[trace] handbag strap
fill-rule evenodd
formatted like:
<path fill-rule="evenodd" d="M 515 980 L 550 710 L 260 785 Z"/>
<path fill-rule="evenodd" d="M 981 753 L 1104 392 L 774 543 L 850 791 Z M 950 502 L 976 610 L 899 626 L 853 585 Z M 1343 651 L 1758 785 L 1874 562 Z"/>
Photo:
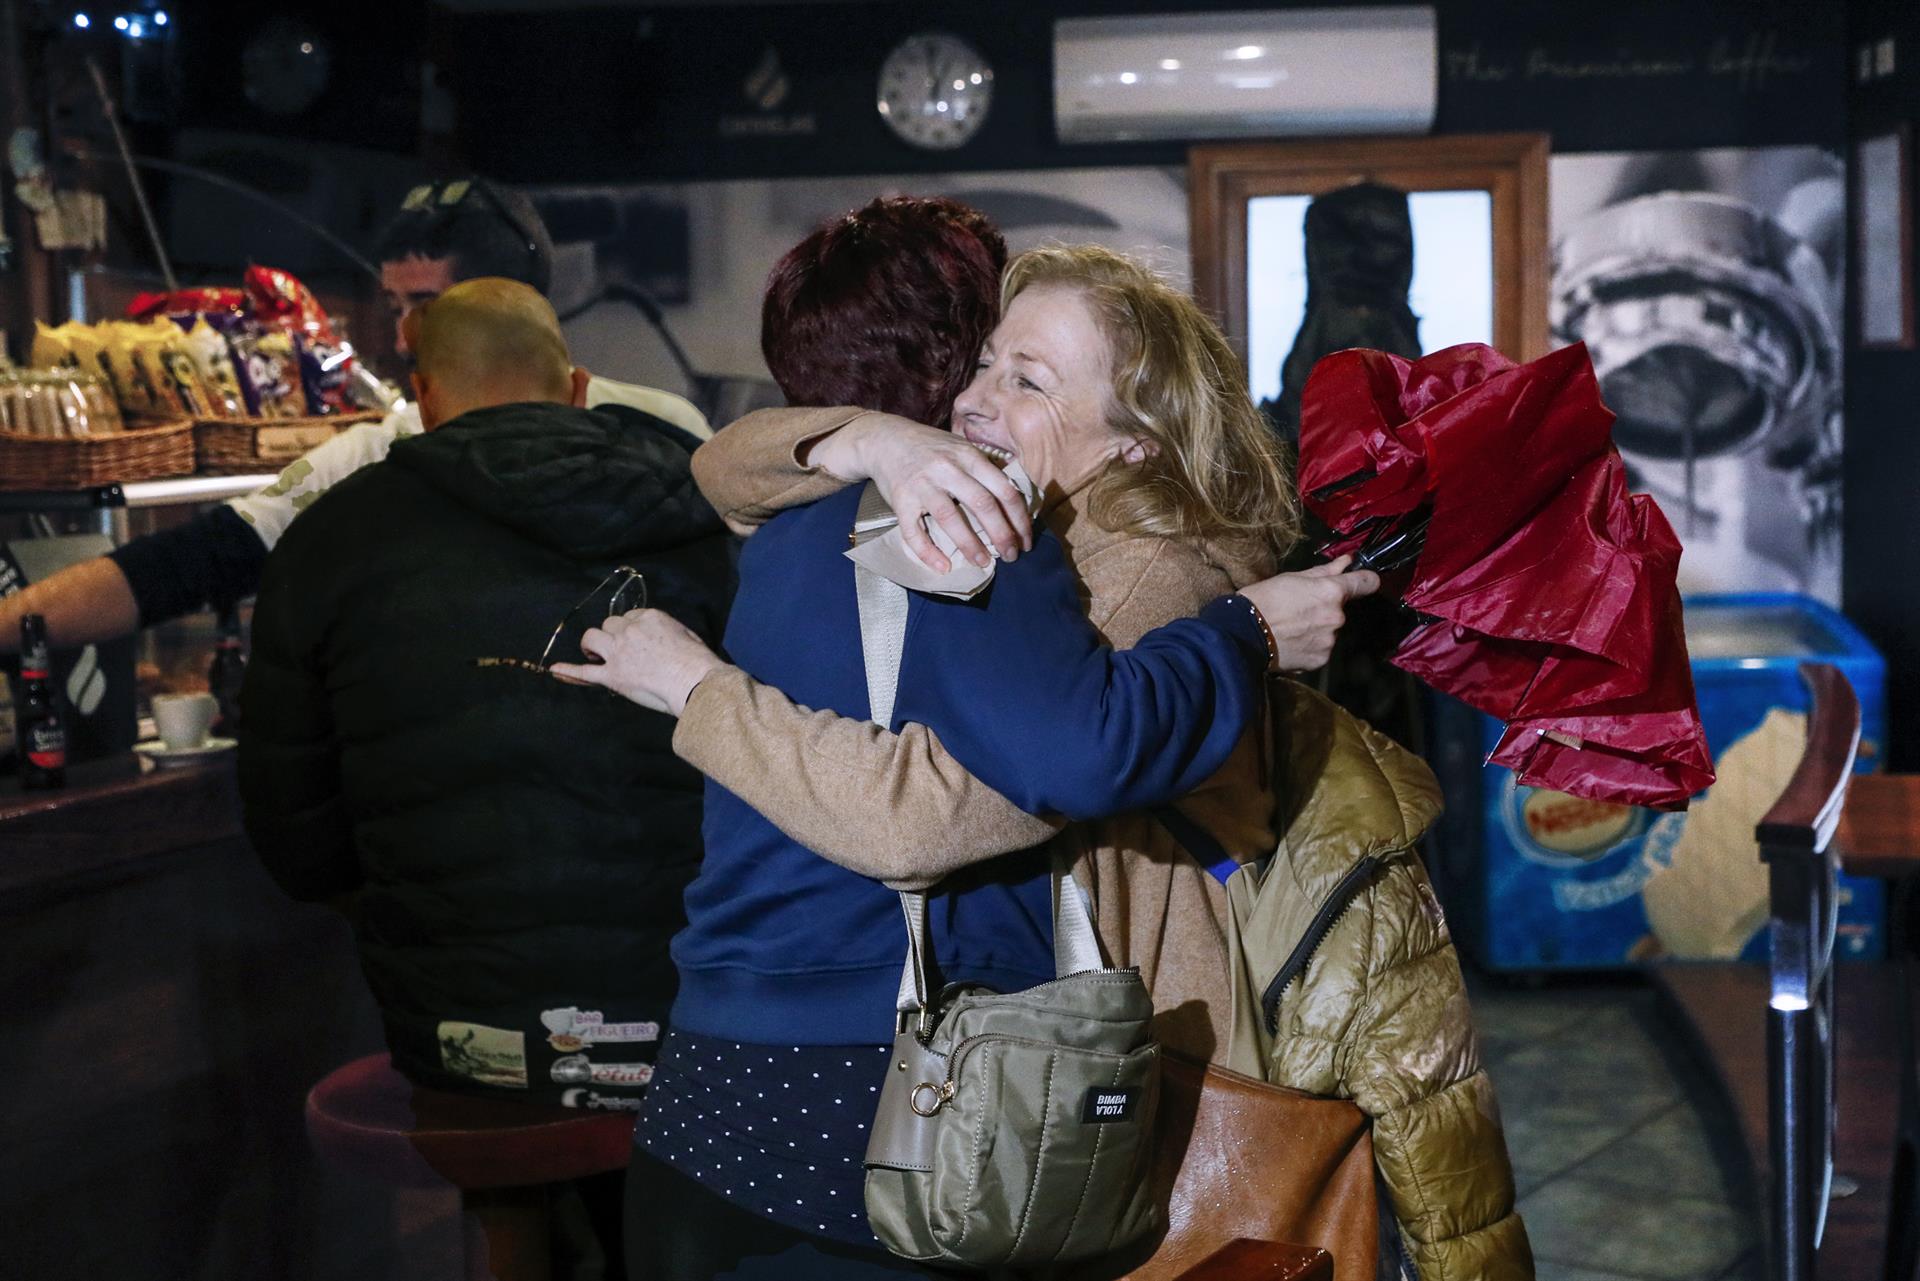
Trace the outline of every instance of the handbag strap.
<path fill-rule="evenodd" d="M 869 703 L 869 719 L 882 729 L 890 729 L 899 676 L 909 605 L 906 589 L 856 563 L 856 598 Z M 1086 899 L 1069 872 L 1057 859 L 1052 872 L 1052 918 L 1056 977 L 1105 967 Z M 929 1005 L 927 894 L 919 891 L 901 891 L 900 898 L 908 939 L 908 950 L 896 1004 L 897 1011 L 904 1015 L 925 1010 Z M 870 482 L 860 498 L 854 533 L 871 528 L 888 510 L 877 486 Z"/>

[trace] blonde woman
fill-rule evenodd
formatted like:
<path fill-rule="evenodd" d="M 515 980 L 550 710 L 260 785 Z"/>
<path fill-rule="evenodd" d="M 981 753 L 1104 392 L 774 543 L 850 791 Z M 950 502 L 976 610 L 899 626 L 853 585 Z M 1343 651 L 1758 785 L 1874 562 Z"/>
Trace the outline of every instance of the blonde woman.
<path fill-rule="evenodd" d="M 973 380 L 953 404 L 952 434 L 862 410 L 776 411 L 731 426 L 695 457 L 702 488 L 738 529 L 773 521 L 755 543 L 850 483 L 873 478 L 909 527 L 938 519 L 968 553 L 960 504 L 974 511 L 1002 555 L 1057 546 L 1079 581 L 1089 619 L 1111 645 L 1155 644 L 1154 630 L 1209 609 L 1257 611 L 1275 631 L 1271 649 L 1286 666 L 1315 666 L 1347 594 L 1371 587 L 1370 576 L 1296 575 L 1265 579 L 1298 526 L 1284 463 L 1247 397 L 1237 360 L 1190 300 L 1123 256 L 1082 248 L 1038 251 L 1014 259 L 1003 278 L 1003 317 L 982 351 Z M 1076 877 L 1092 896 L 1101 941 L 1114 963 L 1139 966 L 1155 999 L 1159 1039 L 1195 1058 L 1225 1060 L 1230 1030 L 1224 893 L 1219 882 L 1168 830 L 1166 815 L 1110 812 L 1097 781 L 1062 804 L 1055 761 L 934 711 L 890 734 L 833 712 L 815 711 L 713 655 L 662 617 L 644 613 L 616 621 L 595 643 L 606 662 L 592 677 L 638 701 L 682 714 L 675 750 L 797 843 L 843 867 L 894 885 L 955 884 L 1008 864 L 991 856 L 1026 849 L 1056 833 L 1066 811 Z M 1219 770 L 1177 800 L 1175 824 L 1197 826 L 1235 860 L 1259 858 L 1275 848 L 1274 812 L 1257 729 L 1237 745 Z M 996 473 L 976 445 L 1011 452 L 1042 487 L 1041 529 L 1030 541 L 1018 510 L 1000 500 Z M 675 950 L 697 991 L 722 992 L 687 961 L 716 955 L 710 939 L 703 948 Z M 728 836 L 709 792 L 709 872 L 737 885 L 741 869 L 714 869 L 714 836 Z M 1036 659 L 1013 648 L 983 655 L 985 679 Z M 770 959 L 765 948 L 742 947 L 736 959 L 744 970 Z M 991 686 L 956 684 L 939 692 L 956 703 Z M 690 917 L 701 915 L 699 886 L 689 894 Z M 852 663 L 853 654 L 825 654 L 818 662 Z M 874 1074 L 848 1062 L 853 1082 Z M 914 672 L 903 663 L 903 696 Z"/>

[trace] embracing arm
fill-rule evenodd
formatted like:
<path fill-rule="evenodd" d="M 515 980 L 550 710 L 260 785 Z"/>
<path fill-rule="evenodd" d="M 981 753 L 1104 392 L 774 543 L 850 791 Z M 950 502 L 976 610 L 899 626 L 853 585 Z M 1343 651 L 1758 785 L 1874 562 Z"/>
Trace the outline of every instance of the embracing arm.
<path fill-rule="evenodd" d="M 1017 563 L 1001 566 L 985 604 L 925 600 L 909 633 L 895 716 L 932 726 L 954 758 L 1026 811 L 1089 819 L 1165 803 L 1194 789 L 1218 770 L 1260 711 L 1268 656 L 1265 639 L 1245 600 L 1222 598 L 1202 606 L 1199 618 L 1180 618 L 1149 631 L 1127 650 L 1110 649 L 1086 615 L 1057 541 L 1044 537 Z M 1188 572 L 1179 556 L 1160 559 L 1161 540 L 1144 539 L 1127 561 L 1134 571 L 1128 597 L 1153 592 Z M 1115 607 L 1096 602 L 1096 612 L 1120 617 L 1129 607 L 1123 598 Z M 1170 594 L 1184 603 L 1195 588 L 1188 582 Z"/>
<path fill-rule="evenodd" d="M 1246 607 L 1227 602 L 1223 627 L 1185 618 L 1122 656 L 1106 648 L 1081 609 L 1075 585 L 1056 541 L 1043 540 L 1044 552 L 995 585 L 991 607 L 955 606 L 968 634 L 946 635 L 949 618 L 924 619 L 936 672 L 970 653 L 967 671 L 981 672 L 984 654 L 1022 653 L 1024 661 L 996 666 L 993 697 L 983 699 L 978 678 L 954 690 L 958 725 L 1005 721 L 997 741 L 974 742 L 980 752 L 1005 751 L 1001 773 L 1021 776 L 1030 812 L 1108 812 L 1179 795 L 1212 773 L 1240 735 L 1266 654 Z M 963 865 L 1038 843 L 1056 831 L 1059 821 L 1034 818 L 957 762 L 927 725 L 907 723 L 891 734 L 859 720 L 806 709 L 715 658 L 692 635 L 656 611 L 639 611 L 589 633 L 584 645 L 607 660 L 604 666 L 565 666 L 556 672 L 614 688 L 637 701 L 684 716 L 674 742 L 680 755 L 804 844 L 838 864 L 898 884 L 926 884 Z M 1198 588 L 1187 566 L 1147 559 L 1096 557 L 1096 613 L 1121 626 L 1153 614 L 1146 601 L 1183 601 Z M 1029 716 L 1052 727 L 1059 749 L 1028 754 L 1018 739 Z M 1018 631 L 1030 614 L 1048 640 L 1027 653 Z M 989 613 L 1015 626 L 1012 636 L 973 635 Z"/>
<path fill-rule="evenodd" d="M 907 724 L 896 735 L 864 721 L 804 708 L 735 667 L 723 666 L 706 675 L 689 698 L 673 740 L 677 754 L 755 808 L 793 838 L 834 863 L 901 888 L 921 888 L 964 866 L 1048 840 L 1061 821 L 1029 815 L 960 767 L 925 725 Z"/>
<path fill-rule="evenodd" d="M 845 426 L 864 412 L 857 408 L 777 408 L 752 412 L 716 433 L 693 454 L 693 472 L 703 494 L 737 534 L 748 535 L 780 511 L 810 503 L 844 488 L 849 482 L 819 466 L 810 466 L 799 461 L 808 447 Z"/>
<path fill-rule="evenodd" d="M 984 452 L 954 434 L 891 415 L 852 408 L 799 409 L 760 410 L 733 423 L 694 454 L 694 473 L 705 495 L 735 531 L 745 536 L 782 510 L 814 502 L 856 482 L 873 480 L 893 511 L 908 514 L 900 529 L 910 551 L 937 572 L 945 573 L 951 565 L 928 532 L 930 523 L 943 528 L 960 554 L 983 568 L 995 557 L 1012 561 L 1032 545 L 1032 519 L 1019 490 Z"/>
<path fill-rule="evenodd" d="M 999 854 L 1030 847 L 1054 835 L 1062 820 L 1030 814 L 966 770 L 925 724 L 908 723 L 892 734 L 864 721 L 801 707 L 733 666 L 721 666 L 708 673 L 689 697 L 673 742 L 679 755 L 765 815 L 795 839 L 837 864 L 902 887 L 924 886 L 959 868 Z M 1205 604 L 1208 581 L 1179 555 L 1164 555 L 1158 542 L 1134 542 L 1092 558 L 1086 566 L 1095 616 L 1119 639 L 1135 643 L 1152 627 Z M 1030 801 L 1079 795 L 1087 805 L 1100 804 L 1128 767 L 1109 775 L 1096 769 L 1090 782 L 1072 753 L 1025 762 L 1021 773 L 1033 776 Z M 1066 603 L 1076 616 L 1068 629 L 1083 653 L 1104 653 L 1091 623 L 1081 617 L 1064 564 L 1058 564 L 1055 604 Z M 1049 660 L 1024 663 L 1016 683 L 1036 700 L 1059 697 Z M 1203 663 L 1172 673 L 1166 653 L 1143 658 L 1142 669 L 1174 681 L 1219 679 Z M 1039 710 L 1078 723 L 1068 707 L 1042 703 Z M 1165 646 L 1175 656 L 1194 643 L 1191 637 Z M 1211 772 L 1203 755 L 1191 768 L 1202 777 Z M 1150 749 L 1157 733 L 1149 728 L 1137 736 Z M 1152 652 L 1166 641 L 1153 637 L 1146 646 Z M 1242 645 L 1262 643 L 1243 631 Z M 1230 725 L 1219 734 L 1231 747 Z"/>

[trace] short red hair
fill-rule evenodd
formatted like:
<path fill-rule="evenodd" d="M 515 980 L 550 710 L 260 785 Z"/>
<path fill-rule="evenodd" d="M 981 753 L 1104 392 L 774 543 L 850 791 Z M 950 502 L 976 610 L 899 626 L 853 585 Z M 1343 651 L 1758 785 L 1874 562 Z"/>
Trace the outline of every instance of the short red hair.
<path fill-rule="evenodd" d="M 977 356 L 998 318 L 1000 277 L 1007 255 L 1003 238 L 984 213 L 944 197 L 884 197 L 823 225 L 787 253 L 771 272 L 762 305 L 762 349 L 766 364 L 790 403 L 799 406 L 852 406 L 892 413 L 933 425 L 946 424 L 955 399 L 969 382 Z"/>

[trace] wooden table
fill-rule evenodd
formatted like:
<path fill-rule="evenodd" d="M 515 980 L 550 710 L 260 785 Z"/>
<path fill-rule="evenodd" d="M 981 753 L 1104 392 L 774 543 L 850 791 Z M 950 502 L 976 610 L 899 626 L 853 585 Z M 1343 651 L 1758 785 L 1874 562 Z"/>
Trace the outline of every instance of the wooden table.
<path fill-rule="evenodd" d="M 1920 774 L 1867 774 L 1854 779 L 1835 839 L 1845 869 L 1851 874 L 1880 878 L 1889 883 L 1888 969 L 1901 971 L 1894 1014 L 1896 1054 L 1892 1069 L 1897 1081 L 1895 1108 L 1882 1123 L 1890 1127 L 1899 1153 L 1889 1194 L 1889 1274 L 1910 1277 L 1920 1265 L 1920 1187 L 1916 1186 L 1915 1160 L 1920 1160 L 1920 1046 L 1916 1042 L 1916 1024 L 1920 1022 L 1920 894 L 1920 782 Z"/>

